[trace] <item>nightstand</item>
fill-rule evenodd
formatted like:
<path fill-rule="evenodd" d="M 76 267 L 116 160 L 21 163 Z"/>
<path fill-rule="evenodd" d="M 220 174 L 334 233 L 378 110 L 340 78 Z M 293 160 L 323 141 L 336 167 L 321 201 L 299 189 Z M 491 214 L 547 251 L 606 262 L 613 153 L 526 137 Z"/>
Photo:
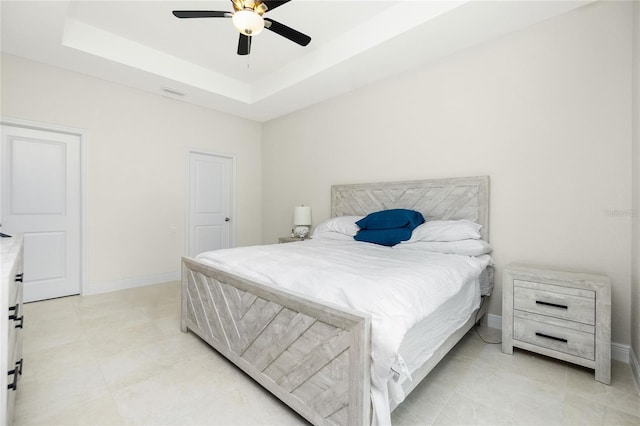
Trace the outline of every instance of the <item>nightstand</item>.
<path fill-rule="evenodd" d="M 504 269 L 503 277 L 502 351 L 507 354 L 513 354 L 513 347 L 516 347 L 573 363 L 595 370 L 595 380 L 606 384 L 610 384 L 611 334 L 611 288 L 610 279 L 606 276 L 581 273 L 566 272 L 533 267 L 520 264 L 510 264 Z"/>
<path fill-rule="evenodd" d="M 308 236 L 303 238 L 297 237 L 293 237 L 287 236 L 289 237 L 279 237 L 278 242 L 281 243 L 286 243 L 303 241 L 311 238 Z"/>

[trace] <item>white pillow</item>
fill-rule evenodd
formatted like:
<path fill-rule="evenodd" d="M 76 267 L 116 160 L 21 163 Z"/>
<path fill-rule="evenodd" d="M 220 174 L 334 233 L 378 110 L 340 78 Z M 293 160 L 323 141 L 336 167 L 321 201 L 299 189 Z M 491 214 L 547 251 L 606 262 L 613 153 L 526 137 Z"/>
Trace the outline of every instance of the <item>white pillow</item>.
<path fill-rule="evenodd" d="M 326 232 L 314 233 L 311 238 L 316 241 L 321 240 L 332 240 L 351 241 L 355 241 L 353 236 L 351 236 L 338 232 L 328 231 Z"/>
<path fill-rule="evenodd" d="M 442 241 L 446 242 L 470 239 L 480 239 L 481 236 L 479 232 L 482 226 L 471 221 L 463 219 L 461 220 L 440 220 L 428 221 L 413 230 L 411 238 L 402 244 L 413 243 L 420 241 Z"/>
<path fill-rule="evenodd" d="M 354 223 L 363 218 L 363 216 L 340 216 L 325 220 L 316 227 L 312 235 L 315 237 L 323 233 L 332 232 L 343 234 L 353 238 L 359 230 L 359 227 Z"/>
<path fill-rule="evenodd" d="M 492 250 L 491 246 L 483 240 L 477 239 L 465 239 L 467 240 L 451 241 L 447 242 L 439 241 L 422 241 L 410 244 L 399 244 L 393 247 L 396 249 L 416 251 L 423 251 L 447 254 L 455 254 L 469 256 L 478 256 L 490 253 Z"/>

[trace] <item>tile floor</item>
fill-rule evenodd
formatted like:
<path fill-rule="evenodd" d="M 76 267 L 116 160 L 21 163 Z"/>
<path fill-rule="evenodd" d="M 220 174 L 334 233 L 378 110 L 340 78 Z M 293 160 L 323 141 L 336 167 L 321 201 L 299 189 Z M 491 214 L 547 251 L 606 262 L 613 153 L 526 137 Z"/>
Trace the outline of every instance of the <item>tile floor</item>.
<path fill-rule="evenodd" d="M 179 332 L 179 282 L 92 296 L 63 298 L 26 305 L 23 350 L 25 369 L 18 391 L 14 421 L 16 425 L 296 425 L 307 423 L 234 367 L 192 334 Z M 640 425 L 640 398 L 627 364 L 613 362 L 611 387 L 594 382 L 592 371 L 517 350 L 513 356 L 501 354 L 500 345 L 484 344 L 472 330 L 393 414 L 394 425 L 469 424 L 497 425 L 508 424 L 533 425 Z M 486 338 L 499 339 L 497 330 L 481 329 Z"/>

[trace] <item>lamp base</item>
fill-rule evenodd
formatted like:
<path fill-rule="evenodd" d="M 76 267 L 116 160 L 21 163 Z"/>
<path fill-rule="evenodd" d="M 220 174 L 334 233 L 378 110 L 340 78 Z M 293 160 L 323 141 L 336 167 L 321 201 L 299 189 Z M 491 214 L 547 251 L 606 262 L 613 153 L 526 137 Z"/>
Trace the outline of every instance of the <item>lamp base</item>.
<path fill-rule="evenodd" d="M 305 238 L 309 233 L 309 226 L 296 226 L 294 229 L 294 235 L 297 237 L 301 238 Z"/>

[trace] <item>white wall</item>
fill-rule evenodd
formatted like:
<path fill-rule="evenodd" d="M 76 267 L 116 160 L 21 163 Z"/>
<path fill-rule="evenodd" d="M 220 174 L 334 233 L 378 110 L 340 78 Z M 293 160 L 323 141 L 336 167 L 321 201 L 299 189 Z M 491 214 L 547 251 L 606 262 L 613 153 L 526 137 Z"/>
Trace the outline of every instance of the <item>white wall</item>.
<path fill-rule="evenodd" d="M 237 156 L 237 245 L 257 244 L 260 238 L 261 192 L 261 129 L 258 123 L 68 71 L 8 55 L 2 55 L 2 116 L 85 129 L 88 136 L 88 275 L 85 288 L 89 293 L 95 288 L 105 289 L 118 287 L 122 280 L 143 281 L 148 278 L 179 271 L 184 242 L 186 157 L 188 148 L 198 148 Z"/>
<path fill-rule="evenodd" d="M 609 274 L 613 281 L 613 341 L 630 344 L 630 216 L 618 213 L 631 209 L 631 76 L 632 4 L 599 2 L 413 71 L 305 109 L 263 125 L 263 211 L 262 242 L 268 243 L 289 232 L 294 204 L 312 205 L 314 224 L 330 216 L 329 196 L 331 184 L 460 176 L 489 175 L 491 179 L 491 237 L 498 274 L 497 287 L 491 300 L 490 313 L 501 314 L 501 271 L 508 262 L 517 261 Z"/>

